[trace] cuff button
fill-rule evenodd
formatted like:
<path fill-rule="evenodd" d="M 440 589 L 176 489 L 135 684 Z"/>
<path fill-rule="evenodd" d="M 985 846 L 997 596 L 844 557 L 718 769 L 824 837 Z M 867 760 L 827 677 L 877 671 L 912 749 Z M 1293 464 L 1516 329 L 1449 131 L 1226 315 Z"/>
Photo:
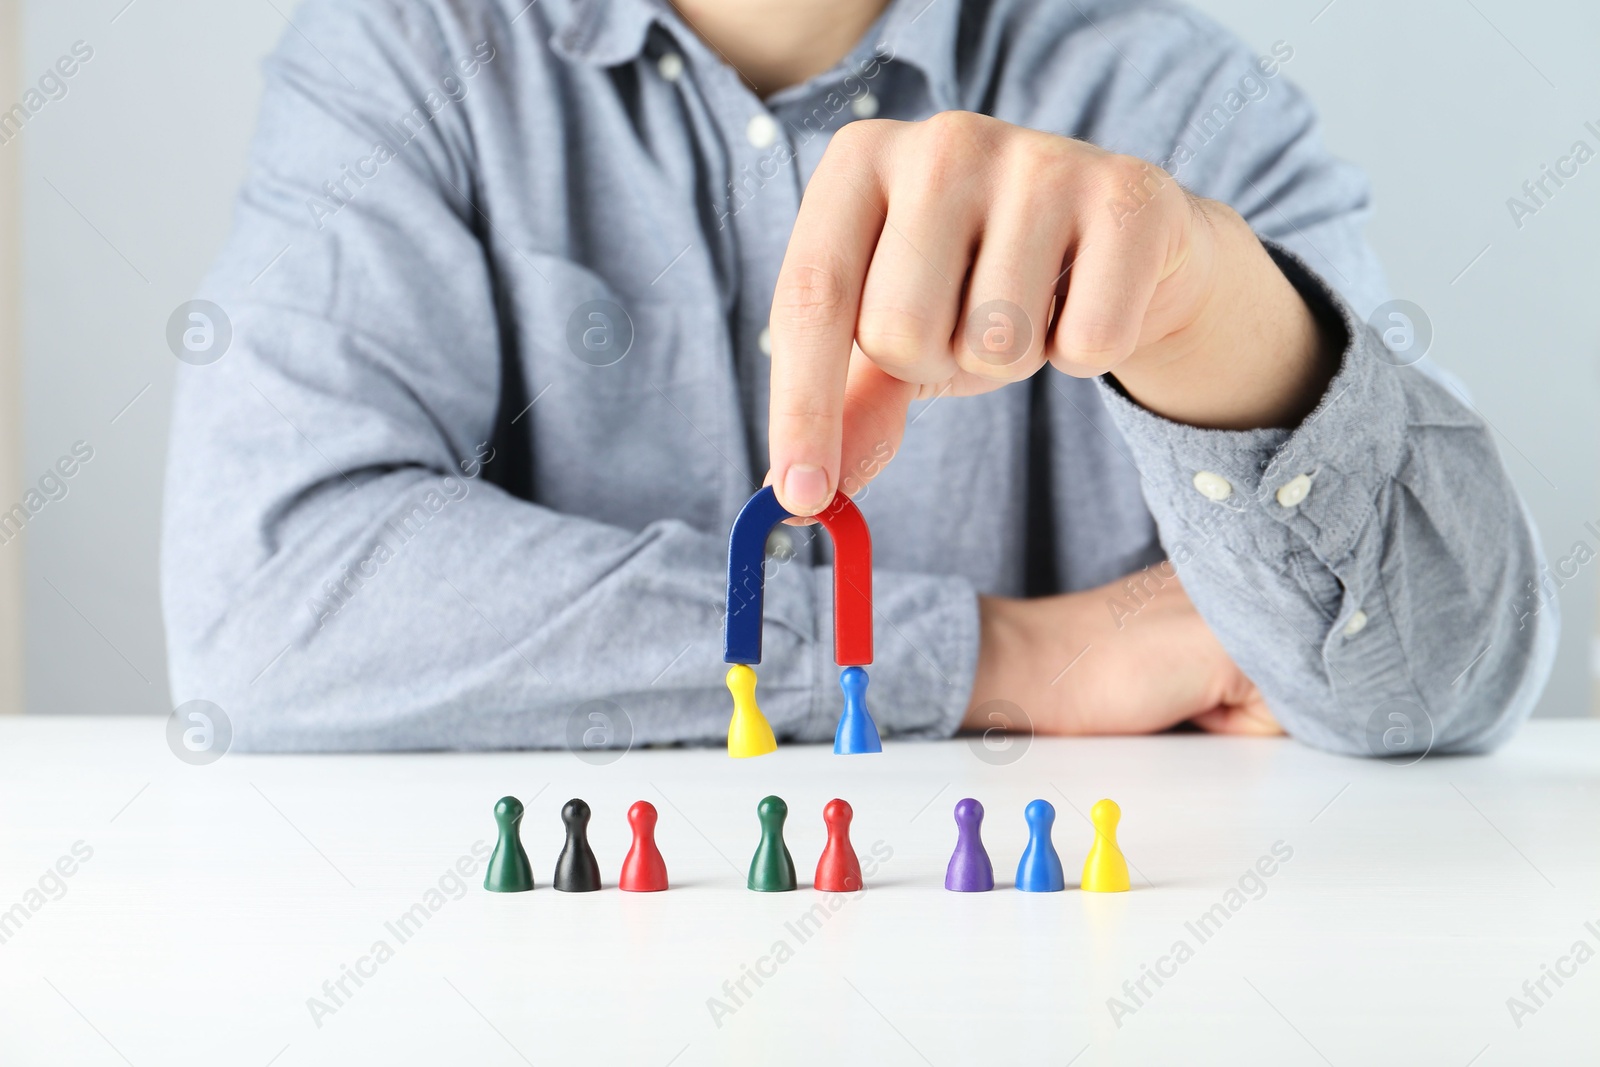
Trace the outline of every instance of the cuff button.
<path fill-rule="evenodd" d="M 1311 479 L 1309 475 L 1301 474 L 1288 482 L 1278 489 L 1276 496 L 1277 501 L 1283 508 L 1292 508 L 1297 506 L 1307 498 L 1311 485 Z"/>
<path fill-rule="evenodd" d="M 1233 491 L 1231 484 L 1223 477 L 1215 473 L 1207 471 L 1200 471 L 1194 475 L 1193 482 L 1195 489 L 1208 499 L 1215 502 L 1220 502 L 1229 498 Z"/>

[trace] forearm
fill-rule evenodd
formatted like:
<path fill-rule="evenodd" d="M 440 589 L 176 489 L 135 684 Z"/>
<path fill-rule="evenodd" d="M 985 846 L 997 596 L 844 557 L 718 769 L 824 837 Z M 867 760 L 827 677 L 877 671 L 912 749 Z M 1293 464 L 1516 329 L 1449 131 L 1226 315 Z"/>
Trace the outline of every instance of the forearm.
<path fill-rule="evenodd" d="M 241 592 L 216 626 L 201 634 L 171 631 L 174 698 L 206 697 L 232 715 L 241 750 L 298 750 L 563 747 L 590 724 L 583 707 L 621 713 L 635 744 L 717 742 L 725 731 L 729 710 L 720 652 L 720 605 L 700 534 L 666 523 L 633 537 L 584 537 L 585 561 L 614 567 L 604 582 L 574 595 L 546 578 L 568 560 L 551 560 L 550 530 L 536 531 L 516 519 L 526 506 L 487 500 L 493 490 L 477 486 L 408 542 L 392 526 L 363 530 L 344 559 L 319 542 L 291 545 L 292 556 Z M 831 579 L 796 566 L 790 580 L 776 578 L 768 585 L 768 630 L 759 698 L 776 731 L 785 739 L 817 741 L 832 735 L 839 699 L 830 639 L 811 610 L 814 593 Z M 919 639 L 950 682 L 908 646 L 881 656 L 869 701 L 885 735 L 949 734 L 963 705 L 960 622 L 949 620 Z M 889 584 L 901 628 L 921 629 L 915 616 L 940 609 L 941 593 L 932 579 Z M 485 533 L 522 526 L 508 538 Z"/>
<path fill-rule="evenodd" d="M 211 699 L 232 718 L 241 750 L 296 750 L 563 747 L 582 737 L 592 709 L 608 714 L 617 730 L 611 743 L 716 742 L 725 732 L 730 706 L 722 680 L 721 630 L 726 591 L 726 537 L 669 520 L 635 532 L 532 505 L 488 482 L 497 458 L 477 449 L 460 463 L 419 445 L 407 462 L 357 462 L 371 442 L 323 437 L 313 452 L 269 404 L 233 394 L 227 377 L 214 375 L 179 392 L 163 551 L 163 581 L 174 697 Z M 971 589 L 956 579 L 890 572 L 876 575 L 879 638 L 869 702 L 885 735 L 948 734 L 964 706 L 977 638 Z M 831 737 L 841 701 L 832 656 L 831 571 L 796 562 L 773 567 L 765 584 L 766 635 L 758 699 L 781 737 L 808 741 Z M 308 423 L 306 401 L 257 373 L 286 419 Z M 360 424 L 353 410 L 337 421 Z"/>

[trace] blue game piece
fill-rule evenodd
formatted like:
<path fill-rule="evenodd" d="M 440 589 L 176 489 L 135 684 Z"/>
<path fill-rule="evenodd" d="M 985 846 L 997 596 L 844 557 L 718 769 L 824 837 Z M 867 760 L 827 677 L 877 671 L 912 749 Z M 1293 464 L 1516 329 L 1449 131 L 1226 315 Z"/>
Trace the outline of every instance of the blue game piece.
<path fill-rule="evenodd" d="M 866 670 L 859 666 L 848 666 L 841 671 L 840 684 L 844 694 L 844 708 L 837 726 L 834 747 L 834 754 L 852 754 L 881 753 L 882 747 L 878 731 L 866 705 L 865 695 L 869 680 Z"/>
<path fill-rule="evenodd" d="M 1029 829 L 1029 840 L 1018 866 L 1016 877 L 1016 889 L 1027 892 L 1057 892 L 1065 889 L 1063 867 L 1050 837 L 1056 812 L 1052 805 L 1043 799 L 1036 799 L 1027 805 L 1024 815 Z"/>
<path fill-rule="evenodd" d="M 970 797 L 957 802 L 954 815 L 958 828 L 958 840 L 947 870 L 945 889 L 958 892 L 982 892 L 992 890 L 994 886 L 993 867 L 981 841 L 981 824 L 984 812 L 981 803 Z"/>

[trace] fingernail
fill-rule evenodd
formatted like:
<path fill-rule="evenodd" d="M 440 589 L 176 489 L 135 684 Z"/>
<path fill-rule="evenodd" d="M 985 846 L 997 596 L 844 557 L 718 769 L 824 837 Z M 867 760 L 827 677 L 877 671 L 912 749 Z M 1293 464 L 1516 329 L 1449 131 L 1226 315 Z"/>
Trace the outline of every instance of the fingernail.
<path fill-rule="evenodd" d="M 817 466 L 806 464 L 795 464 L 786 473 L 783 481 L 785 501 L 791 510 L 801 514 L 810 514 L 821 510 L 827 505 L 829 493 L 826 472 Z"/>

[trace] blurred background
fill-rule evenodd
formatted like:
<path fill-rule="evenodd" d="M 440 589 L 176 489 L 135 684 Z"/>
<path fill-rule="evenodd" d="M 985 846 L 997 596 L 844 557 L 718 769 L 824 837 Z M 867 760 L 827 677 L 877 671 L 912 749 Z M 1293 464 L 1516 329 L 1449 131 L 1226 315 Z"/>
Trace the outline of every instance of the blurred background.
<path fill-rule="evenodd" d="M 15 538 L 0 526 L 0 711 L 42 714 L 166 714 L 169 710 L 157 580 L 157 553 L 173 357 L 165 339 L 168 316 L 190 296 L 224 237 L 254 123 L 262 57 L 293 24 L 292 0 L 0 0 L 0 513 L 38 489 L 47 502 Z M 1295 50 L 1284 71 L 1319 103 L 1333 151 L 1365 167 L 1374 181 L 1377 209 L 1369 231 L 1389 270 L 1394 293 L 1424 308 L 1434 327 L 1433 357 L 1467 383 L 1536 519 L 1552 562 L 1581 541 L 1599 549 L 1600 366 L 1594 308 L 1600 288 L 1600 157 L 1588 163 L 1532 213 L 1515 218 L 1509 204 L 1581 140 L 1600 153 L 1600 5 L 1573 0 L 1203 0 L 1197 4 L 1263 53 L 1280 40 Z M 1539 715 L 1594 715 L 1596 571 L 1590 564 L 1558 590 L 1565 624 L 1559 661 Z M 17 129 L 3 115 L 44 79 L 43 101 Z M 71 478 L 50 474 L 68 456 Z"/>

